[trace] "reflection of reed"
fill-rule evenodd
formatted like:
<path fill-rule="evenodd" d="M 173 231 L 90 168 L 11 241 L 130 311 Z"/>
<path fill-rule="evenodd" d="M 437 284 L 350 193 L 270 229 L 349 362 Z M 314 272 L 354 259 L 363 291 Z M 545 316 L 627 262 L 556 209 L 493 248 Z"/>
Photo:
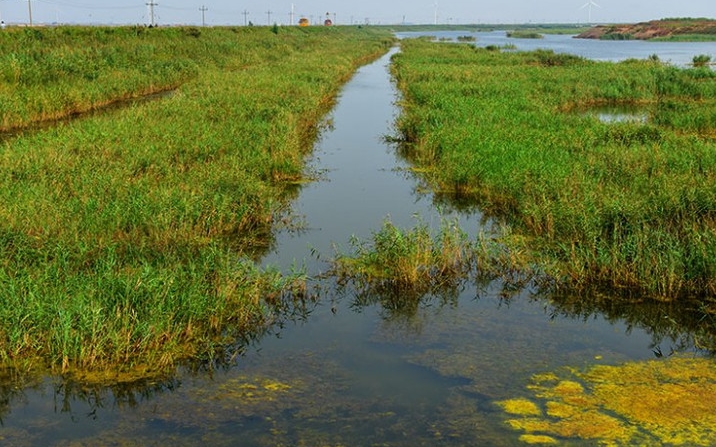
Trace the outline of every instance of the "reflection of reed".
<path fill-rule="evenodd" d="M 716 355 L 716 317 L 712 310 L 696 299 L 688 303 L 668 303 L 639 299 L 633 296 L 618 296 L 613 292 L 593 290 L 571 293 L 565 289 L 536 295 L 537 299 L 548 299 L 550 304 L 549 312 L 551 318 L 569 318 L 585 320 L 600 317 L 614 324 L 620 323 L 625 325 L 627 333 L 639 328 L 652 336 L 652 345 L 655 355 L 670 353 L 696 350 Z M 663 344 L 671 345 L 664 348 Z"/>

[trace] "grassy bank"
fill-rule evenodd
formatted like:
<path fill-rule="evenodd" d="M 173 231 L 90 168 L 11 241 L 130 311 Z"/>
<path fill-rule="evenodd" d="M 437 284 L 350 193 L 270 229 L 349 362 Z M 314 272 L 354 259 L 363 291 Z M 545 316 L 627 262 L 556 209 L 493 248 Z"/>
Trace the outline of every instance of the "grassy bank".
<path fill-rule="evenodd" d="M 715 114 L 716 74 L 708 69 L 681 70 L 652 61 L 629 61 L 617 64 L 592 62 L 544 51 L 529 53 L 501 53 L 461 45 L 441 46 L 419 40 L 403 41 L 403 52 L 394 58 L 394 74 L 403 93 L 403 113 L 398 122 L 406 153 L 437 189 L 473 199 L 487 212 L 507 220 L 516 236 L 504 241 L 520 249 L 528 249 L 563 285 L 580 288 L 597 286 L 668 300 L 698 296 L 712 300 L 716 293 L 716 199 Z M 588 111 L 595 106 L 626 105 L 642 107 L 650 117 L 648 122 L 603 122 Z"/>
<path fill-rule="evenodd" d="M 259 329 L 279 317 L 286 298 L 302 293 L 300 276 L 285 278 L 274 272 L 257 270 L 248 259 L 270 243 L 272 217 L 290 195 L 291 183 L 302 177 L 304 155 L 311 147 L 321 121 L 341 85 L 359 65 L 385 52 L 392 41 L 388 33 L 363 28 L 280 28 L 276 34 L 269 28 L 183 28 L 161 29 L 115 28 L 50 28 L 3 32 L 3 57 L 22 61 L 22 69 L 8 77 L 8 63 L 4 62 L 2 121 L 6 127 L 20 127 L 148 92 L 176 88 L 172 95 L 119 109 L 0 140 L 0 215 L 0 361 L 7 363 L 32 362 L 61 371 L 97 370 L 154 372 L 185 358 L 210 358 L 225 342 Z M 49 66 L 56 71 L 50 76 L 43 71 Z"/>
<path fill-rule="evenodd" d="M 191 32 L 191 28 L 157 32 L 146 28 L 57 27 L 48 29 L 32 28 L 10 28 L 4 31 L 0 44 L 0 88 L 3 98 L 0 108 L 0 131 L 24 127 L 40 121 L 52 120 L 95 109 L 114 102 L 172 89 L 198 74 L 196 57 L 188 53 L 196 46 L 182 44 Z"/>

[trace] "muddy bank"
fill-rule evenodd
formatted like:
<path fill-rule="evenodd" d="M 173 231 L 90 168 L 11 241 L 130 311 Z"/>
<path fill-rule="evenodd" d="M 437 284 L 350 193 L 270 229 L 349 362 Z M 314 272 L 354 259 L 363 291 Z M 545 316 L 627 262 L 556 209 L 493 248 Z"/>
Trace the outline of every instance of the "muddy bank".
<path fill-rule="evenodd" d="M 668 38 L 682 36 L 709 36 L 716 40 L 716 20 L 700 19 L 668 19 L 666 20 L 657 20 L 635 24 L 604 25 L 596 26 L 576 36 L 576 38 L 593 39 L 638 40 L 649 40 L 659 38 Z"/>

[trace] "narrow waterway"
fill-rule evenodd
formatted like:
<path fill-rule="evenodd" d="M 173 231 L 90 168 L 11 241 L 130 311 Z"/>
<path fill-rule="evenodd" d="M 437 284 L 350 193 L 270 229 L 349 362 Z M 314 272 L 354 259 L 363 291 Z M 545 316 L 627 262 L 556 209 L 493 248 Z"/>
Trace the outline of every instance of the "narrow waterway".
<path fill-rule="evenodd" d="M 433 205 L 431 195 L 417 192 L 418 186 L 407 171 L 408 165 L 398 160 L 392 147 L 383 140 L 392 133 L 392 126 L 398 112 L 396 107 L 397 93 L 388 74 L 389 59 L 398 49 L 394 49 L 378 61 L 361 68 L 350 83 L 344 89 L 337 105 L 330 117 L 330 130 L 324 133 L 309 164 L 319 175 L 319 180 L 304 187 L 293 208 L 294 219 L 299 223 L 299 230 L 279 232 L 273 252 L 263 262 L 267 265 L 278 265 L 285 269 L 295 263 L 309 265 L 312 270 L 320 267 L 312 253 L 331 255 L 336 247 L 346 249 L 351 235 L 364 238 L 380 228 L 382 222 L 387 219 L 402 227 L 412 227 L 418 218 L 439 225 L 440 215 Z"/>
<path fill-rule="evenodd" d="M 604 309 L 554 297 L 534 297 L 527 289 L 506 300 L 498 283 L 468 284 L 446 296 L 426 297 L 417 308 L 400 311 L 381 306 L 381 297 L 358 297 L 353 290 L 337 291 L 332 284 L 323 284 L 319 302 L 307 318 L 288 323 L 254 345 L 225 369 L 210 373 L 185 371 L 167 383 L 148 383 L 137 389 L 73 390 L 50 379 L 27 389 L 5 390 L 11 402 L 1 421 L 0 445 L 99 446 L 103 445 L 328 446 L 348 445 L 415 446 L 521 445 L 518 432 L 510 430 L 496 401 L 526 394 L 526 385 L 532 375 L 562 368 L 653 358 L 656 350 L 668 351 L 679 344 L 679 330 L 652 323 L 643 307 L 639 318 L 615 306 Z M 310 162 L 311 169 L 321 174 L 319 180 L 303 187 L 291 212 L 298 227 L 279 231 L 273 250 L 262 262 L 286 270 L 302 265 L 313 278 L 324 272 L 335 249 L 348 250 L 351 236 L 366 238 L 388 218 L 400 227 L 414 227 L 417 217 L 437 228 L 443 215 L 383 137 L 391 132 L 397 112 L 397 94 L 388 70 L 391 53 L 360 69 L 345 87 L 330 118 L 331 128 L 324 133 Z M 480 228 L 482 217 L 478 213 L 446 216 L 459 218 L 462 228 L 473 235 Z M 663 316 L 660 309 L 650 309 L 656 322 Z"/>

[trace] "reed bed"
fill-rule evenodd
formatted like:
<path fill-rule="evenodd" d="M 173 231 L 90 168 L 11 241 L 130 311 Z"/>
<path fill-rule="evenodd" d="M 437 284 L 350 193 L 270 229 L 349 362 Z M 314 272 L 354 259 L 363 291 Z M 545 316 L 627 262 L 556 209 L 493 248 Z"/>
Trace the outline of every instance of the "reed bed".
<path fill-rule="evenodd" d="M 420 220 L 411 228 L 398 228 L 389 220 L 385 220 L 380 230 L 373 233 L 369 241 L 353 237 L 351 241 L 352 249 L 350 253 L 337 252 L 327 275 L 337 280 L 339 296 L 349 289 L 353 295 L 352 306 L 360 308 L 379 303 L 388 318 L 398 317 L 411 319 L 421 306 L 431 304 L 437 297 L 441 305 L 456 303 L 460 293 L 469 282 L 486 289 L 497 281 L 501 284 L 500 297 L 506 299 L 528 287 L 547 287 L 551 280 L 530 257 L 529 253 L 510 249 L 487 234 L 481 233 L 473 242 L 460 227 L 456 219 L 442 218 L 439 228 L 434 228 Z M 350 283 L 350 289 L 344 287 Z"/>
<path fill-rule="evenodd" d="M 387 51 L 393 39 L 383 31 L 353 28 L 280 28 L 278 35 L 267 28 L 182 28 L 160 29 L 124 28 L 55 28 L 12 31 L 0 40 L 4 71 L 0 88 L 11 92 L 1 114 L 6 127 L 23 127 L 154 90 L 175 89 L 173 94 L 156 101 L 126 104 L 122 108 L 1 139 L 0 147 L 0 363 L 31 363 L 62 372 L 105 371 L 104 378 L 134 371 L 144 375 L 167 369 L 186 359 L 208 360 L 226 344 L 262 330 L 304 297 L 303 274 L 285 275 L 256 268 L 251 260 L 271 243 L 272 216 L 286 203 L 294 182 L 303 176 L 303 157 L 309 150 L 340 86 L 361 64 Z M 19 75 L 8 80 L 7 57 L 23 61 Z M 46 76 L 43 67 L 60 66 L 63 59 L 68 67 Z"/>
<path fill-rule="evenodd" d="M 400 229 L 387 219 L 380 230 L 373 233 L 372 240 L 366 241 L 355 238 L 351 240 L 354 252 L 350 254 L 338 253 L 333 263 L 332 273 L 340 283 L 351 281 L 358 285 L 358 289 L 376 294 L 383 294 L 410 301 L 416 301 L 425 295 L 455 284 L 467 276 L 476 259 L 473 246 L 455 222 L 444 220 L 435 235 L 428 225 L 421 222 L 412 229 Z"/>
<path fill-rule="evenodd" d="M 522 53 L 490 51 L 466 45 L 438 46 L 422 40 L 403 41 L 403 52 L 394 57 L 393 72 L 403 94 L 398 128 L 404 144 L 402 149 L 437 190 L 472 198 L 485 212 L 503 219 L 511 229 L 510 243 L 518 250 L 529 250 L 562 286 L 573 288 L 605 287 L 623 294 L 667 300 L 695 298 L 711 300 L 716 296 L 716 93 L 716 73 L 707 68 L 679 69 L 651 60 L 602 63 L 545 51 Z M 604 122 L 583 110 L 602 105 L 642 106 L 649 116 L 647 122 Z"/>

